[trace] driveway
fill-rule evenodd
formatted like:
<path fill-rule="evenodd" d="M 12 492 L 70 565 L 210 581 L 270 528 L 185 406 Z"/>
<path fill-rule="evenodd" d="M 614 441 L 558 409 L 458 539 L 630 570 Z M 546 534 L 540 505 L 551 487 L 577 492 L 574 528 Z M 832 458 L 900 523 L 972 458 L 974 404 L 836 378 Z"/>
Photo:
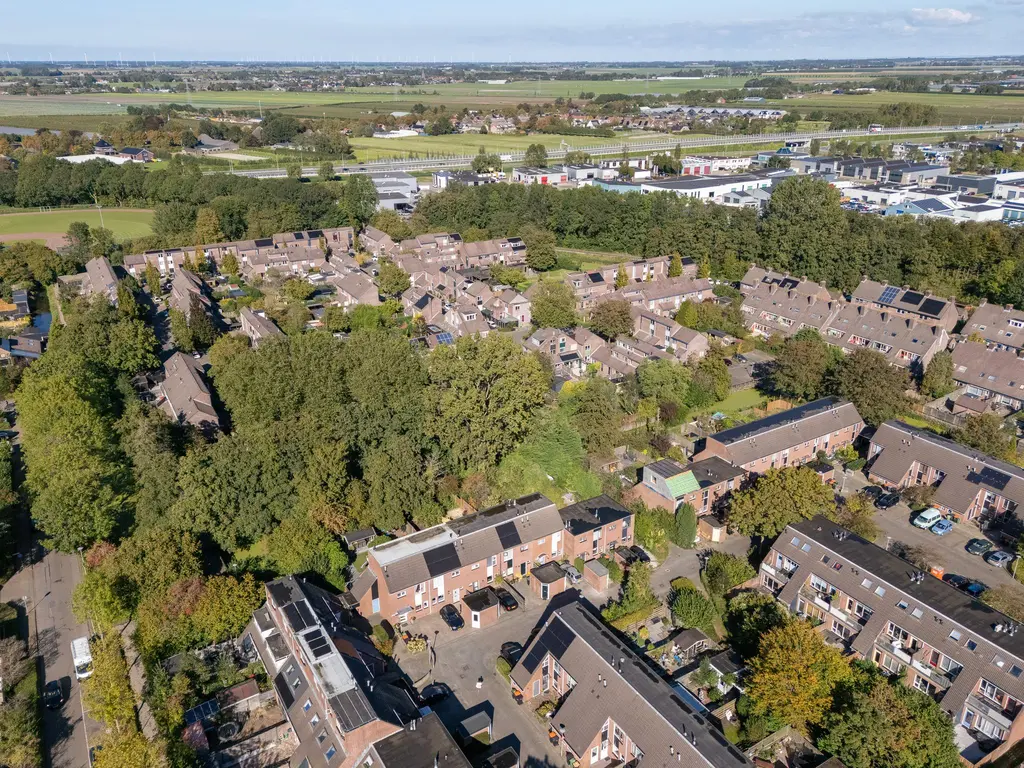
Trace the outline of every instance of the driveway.
<path fill-rule="evenodd" d="M 738 557 L 745 558 L 751 546 L 750 538 L 737 534 L 731 534 L 722 543 L 710 544 L 704 543 L 693 549 L 682 549 L 669 543 L 669 555 L 651 573 L 651 586 L 654 593 L 664 599 L 669 594 L 671 581 L 681 576 L 689 579 L 700 589 L 700 566 L 697 553 L 704 549 L 711 549 L 728 553 Z"/>
<path fill-rule="evenodd" d="M 502 747 L 513 746 L 520 755 L 521 765 L 533 767 L 564 765 L 564 757 L 548 742 L 543 727 L 528 705 L 517 705 L 511 696 L 508 682 L 496 672 L 495 662 L 503 642 L 516 640 L 525 646 L 528 637 L 548 604 L 534 598 L 526 607 L 503 616 L 493 625 L 477 630 L 467 626 L 457 632 L 452 632 L 437 618 L 436 627 L 433 615 L 417 621 L 411 628 L 413 632 L 426 634 L 435 645 L 436 657 L 432 676 L 434 681 L 447 683 L 454 695 L 434 708 L 446 726 L 452 731 L 466 716 L 485 710 L 491 717 L 493 725 L 493 743 Z M 415 682 L 429 672 L 429 652 L 402 659 L 400 644 L 395 651 L 400 667 Z M 477 688 L 478 679 L 483 677 L 482 687 Z"/>
<path fill-rule="evenodd" d="M 1009 571 L 989 565 L 980 557 L 967 553 L 965 547 L 968 541 L 974 538 L 986 538 L 983 533 L 974 523 L 954 523 L 953 529 L 946 535 L 938 536 L 925 529 L 914 527 L 910 522 L 915 515 L 903 501 L 888 510 L 876 510 L 874 520 L 883 531 L 876 543 L 880 546 L 890 549 L 895 541 L 906 545 L 923 548 L 932 555 L 930 559 L 933 566 L 941 566 L 945 571 L 981 581 L 990 587 L 1016 583 Z M 845 496 L 851 495 L 870 484 L 859 471 L 846 477 Z"/>

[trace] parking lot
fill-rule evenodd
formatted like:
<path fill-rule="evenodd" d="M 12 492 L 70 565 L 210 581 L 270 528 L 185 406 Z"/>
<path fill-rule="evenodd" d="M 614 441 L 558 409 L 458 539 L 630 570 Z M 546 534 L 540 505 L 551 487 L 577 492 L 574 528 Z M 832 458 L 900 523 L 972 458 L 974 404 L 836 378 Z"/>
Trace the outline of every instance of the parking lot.
<path fill-rule="evenodd" d="M 917 528 L 910 523 L 915 515 L 902 500 L 890 509 L 876 511 L 874 519 L 882 530 L 882 535 L 876 543 L 887 548 L 899 541 L 909 546 L 922 548 L 932 555 L 930 559 L 932 566 L 941 566 L 946 573 L 957 574 L 983 583 L 990 587 L 1015 583 L 1008 569 L 988 565 L 982 557 L 968 553 L 965 548 L 970 539 L 987 538 L 993 541 L 973 523 L 954 523 L 951 531 L 945 535 L 939 536 L 926 529 Z M 870 484 L 860 472 L 846 476 L 844 495 L 849 496 Z M 1006 548 L 995 544 L 993 551 Z"/>
<path fill-rule="evenodd" d="M 493 625 L 478 629 L 467 626 L 453 633 L 436 614 L 423 617 L 410 626 L 410 631 L 426 635 L 436 651 L 432 671 L 429 652 L 403 658 L 400 645 L 395 649 L 399 664 L 408 677 L 422 688 L 427 682 L 443 682 L 452 689 L 453 695 L 433 708 L 451 731 L 465 718 L 482 710 L 492 717 L 494 750 L 511 746 L 519 752 L 522 768 L 564 765 L 564 758 L 547 740 L 544 728 L 529 705 L 517 705 L 511 696 L 509 683 L 495 670 L 495 662 L 503 642 L 516 641 L 525 646 L 530 633 L 549 604 L 534 597 L 528 600 L 527 605 L 504 615 Z"/>

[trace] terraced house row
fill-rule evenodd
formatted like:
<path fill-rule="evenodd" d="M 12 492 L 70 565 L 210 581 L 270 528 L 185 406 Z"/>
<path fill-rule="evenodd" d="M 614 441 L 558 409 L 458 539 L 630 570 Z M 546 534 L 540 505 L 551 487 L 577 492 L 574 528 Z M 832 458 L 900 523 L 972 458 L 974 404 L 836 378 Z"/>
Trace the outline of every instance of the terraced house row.
<path fill-rule="evenodd" d="M 1011 619 L 932 575 L 918 571 L 911 563 L 861 538 L 828 519 L 820 516 L 788 526 L 775 542 L 760 567 L 761 584 L 791 611 L 820 623 L 819 630 L 832 643 L 874 663 L 937 700 L 942 710 L 953 720 L 961 761 L 970 766 L 993 761 L 1024 736 L 1024 636 Z"/>

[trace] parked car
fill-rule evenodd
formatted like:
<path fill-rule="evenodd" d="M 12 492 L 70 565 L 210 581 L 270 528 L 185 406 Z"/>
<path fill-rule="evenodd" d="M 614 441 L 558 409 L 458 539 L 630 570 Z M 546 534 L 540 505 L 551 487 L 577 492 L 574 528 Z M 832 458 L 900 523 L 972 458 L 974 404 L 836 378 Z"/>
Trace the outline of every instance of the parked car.
<path fill-rule="evenodd" d="M 0 430 L 0 440 L 9 440 L 13 439 L 17 437 L 17 432 L 10 430 Z"/>
<path fill-rule="evenodd" d="M 934 534 L 941 536 L 948 534 L 953 528 L 953 524 L 947 519 L 943 518 L 934 523 L 929 530 Z"/>
<path fill-rule="evenodd" d="M 638 545 L 633 544 L 629 549 L 635 554 L 638 561 L 646 563 L 650 563 L 651 559 L 647 552 Z"/>
<path fill-rule="evenodd" d="M 964 589 L 965 592 L 976 598 L 980 597 L 989 588 L 985 584 L 979 581 L 971 581 Z"/>
<path fill-rule="evenodd" d="M 63 704 L 65 700 L 63 689 L 59 680 L 51 680 L 45 684 L 42 698 L 45 705 L 48 709 L 54 710 L 60 708 Z"/>
<path fill-rule="evenodd" d="M 514 641 L 510 641 L 502 644 L 500 652 L 500 657 L 504 659 L 508 663 L 510 667 L 514 667 L 516 663 L 522 655 L 524 648 L 520 643 Z"/>
<path fill-rule="evenodd" d="M 876 485 L 868 486 L 862 489 L 860 493 L 873 501 L 874 501 L 881 497 L 885 492 L 883 488 Z"/>
<path fill-rule="evenodd" d="M 924 529 L 930 528 L 942 519 L 942 512 L 936 508 L 932 507 L 920 513 L 913 519 L 912 524 L 916 527 Z"/>
<path fill-rule="evenodd" d="M 969 541 L 965 548 L 968 553 L 975 555 L 983 555 L 991 550 L 993 546 L 991 542 L 985 539 L 974 538 Z"/>
<path fill-rule="evenodd" d="M 420 694 L 421 704 L 426 707 L 432 707 L 443 701 L 451 695 L 452 691 L 445 683 L 434 683 L 425 687 Z"/>
<path fill-rule="evenodd" d="M 519 606 L 516 600 L 509 591 L 501 587 L 499 587 L 495 590 L 502 609 L 507 612 L 517 610 Z"/>
<path fill-rule="evenodd" d="M 896 505 L 900 500 L 899 494 L 895 492 L 889 492 L 878 497 L 875 502 L 875 507 L 881 510 L 888 509 Z"/>
<path fill-rule="evenodd" d="M 578 570 L 572 565 L 566 565 L 562 567 L 572 584 L 577 584 L 581 580 L 582 576 Z"/>
<path fill-rule="evenodd" d="M 989 553 L 984 556 L 985 563 L 995 567 L 1004 567 L 1014 560 L 1014 555 L 1003 551 L 994 551 Z"/>
<path fill-rule="evenodd" d="M 961 575 L 950 573 L 942 575 L 942 580 L 948 584 L 958 589 L 963 589 L 970 583 L 969 579 Z"/>
<path fill-rule="evenodd" d="M 441 608 L 440 613 L 441 617 L 452 631 L 457 631 L 464 627 L 464 620 L 454 605 L 448 604 Z"/>

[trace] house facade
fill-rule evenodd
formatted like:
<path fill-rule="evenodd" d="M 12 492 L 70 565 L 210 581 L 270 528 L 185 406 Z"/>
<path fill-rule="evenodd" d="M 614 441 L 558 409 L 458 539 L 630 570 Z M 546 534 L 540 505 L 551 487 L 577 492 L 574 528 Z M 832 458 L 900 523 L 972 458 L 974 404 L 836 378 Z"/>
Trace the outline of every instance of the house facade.
<path fill-rule="evenodd" d="M 970 766 L 993 761 L 1024 736 L 1024 718 L 1019 714 L 1024 704 L 1024 639 L 1016 638 L 1010 618 L 929 574 L 919 573 L 909 562 L 865 540 L 822 516 L 789 525 L 775 542 L 759 569 L 761 584 L 793 612 L 820 622 L 819 629 L 828 639 L 937 700 L 941 709 L 953 720 L 961 761 Z"/>
<path fill-rule="evenodd" d="M 925 430 L 920 430 L 899 421 L 887 421 L 878 427 L 871 439 L 868 455 L 868 476 L 875 482 L 899 489 L 915 486 L 935 486 L 932 504 L 959 522 L 981 519 L 992 519 L 1014 514 L 1019 504 L 1024 503 L 1024 469 L 985 454 Z"/>
<path fill-rule="evenodd" d="M 985 401 L 992 401 L 1017 411 L 1024 407 L 1024 361 L 1012 350 L 989 347 L 980 342 L 962 341 L 953 350 L 953 378 L 956 383 L 966 388 L 967 394 Z"/>
<path fill-rule="evenodd" d="M 710 456 L 704 459 L 692 462 L 684 466 L 670 459 L 663 459 L 644 466 L 641 481 L 630 492 L 650 506 L 657 506 L 674 513 L 684 504 L 690 504 L 699 516 L 713 513 L 718 503 L 742 485 L 747 475 L 746 471 L 717 456 Z"/>
<path fill-rule="evenodd" d="M 1024 311 L 1015 309 L 1013 305 L 994 305 L 982 300 L 961 331 L 964 336 L 981 338 L 985 343 L 998 349 L 1007 349 L 1019 352 L 1024 351 Z"/>

